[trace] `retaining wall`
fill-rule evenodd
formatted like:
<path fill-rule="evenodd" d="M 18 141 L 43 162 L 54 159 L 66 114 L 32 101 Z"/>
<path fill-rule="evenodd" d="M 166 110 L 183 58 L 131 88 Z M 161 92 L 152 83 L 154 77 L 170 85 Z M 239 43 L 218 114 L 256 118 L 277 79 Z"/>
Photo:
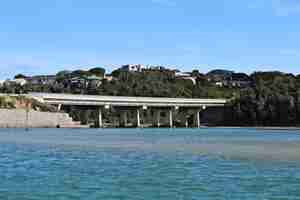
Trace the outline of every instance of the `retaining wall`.
<path fill-rule="evenodd" d="M 26 110 L 20 109 L 0 109 L 0 128 L 27 128 L 25 127 L 32 128 L 54 128 L 58 126 L 62 127 L 65 126 L 71 126 L 76 124 L 72 119 L 67 113 L 60 113 L 42 112 L 30 110 L 27 115 Z"/>

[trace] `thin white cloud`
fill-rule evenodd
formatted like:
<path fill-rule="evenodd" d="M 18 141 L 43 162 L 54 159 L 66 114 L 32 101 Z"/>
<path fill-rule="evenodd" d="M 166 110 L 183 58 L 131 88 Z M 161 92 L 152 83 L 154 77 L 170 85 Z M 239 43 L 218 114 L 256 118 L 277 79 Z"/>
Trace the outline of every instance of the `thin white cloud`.
<path fill-rule="evenodd" d="M 285 56 L 300 57 L 300 50 L 294 49 L 284 49 L 279 51 L 280 55 Z"/>
<path fill-rule="evenodd" d="M 253 0 L 249 2 L 248 7 L 250 9 L 260 9 L 264 7 L 266 2 L 263 0 Z"/>
<path fill-rule="evenodd" d="M 272 3 L 273 10 L 276 16 L 285 16 L 296 15 L 300 14 L 300 0 L 273 0 Z"/>
<path fill-rule="evenodd" d="M 150 1 L 154 4 L 163 5 L 161 6 L 175 7 L 177 5 L 175 1 L 171 0 L 152 0 Z"/>
<path fill-rule="evenodd" d="M 300 0 L 251 0 L 247 5 L 249 9 L 266 9 L 271 11 L 275 16 L 282 17 L 290 16 L 295 15 L 299 15 L 300 13 Z"/>

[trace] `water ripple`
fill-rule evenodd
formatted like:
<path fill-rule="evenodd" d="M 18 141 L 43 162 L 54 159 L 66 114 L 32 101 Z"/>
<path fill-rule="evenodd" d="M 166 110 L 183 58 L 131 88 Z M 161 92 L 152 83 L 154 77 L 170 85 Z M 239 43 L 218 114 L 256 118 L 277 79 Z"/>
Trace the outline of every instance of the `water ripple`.
<path fill-rule="evenodd" d="M 27 133 L 22 130 L 8 130 L 2 129 L 0 133 L 0 199 L 31 199 L 86 199 L 90 200 L 103 199 L 167 199 L 245 199 L 297 199 L 300 195 L 300 157 L 299 153 L 300 135 L 288 133 L 274 133 L 241 129 L 231 131 L 219 129 L 197 130 L 166 130 L 162 129 L 146 130 L 100 130 L 87 130 L 83 131 L 71 130 L 37 129 Z"/>

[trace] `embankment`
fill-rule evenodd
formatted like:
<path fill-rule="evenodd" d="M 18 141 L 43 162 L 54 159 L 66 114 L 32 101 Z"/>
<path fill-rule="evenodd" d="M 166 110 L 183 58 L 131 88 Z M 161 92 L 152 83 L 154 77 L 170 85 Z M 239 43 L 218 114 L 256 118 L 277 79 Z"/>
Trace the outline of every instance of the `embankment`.
<path fill-rule="evenodd" d="M 28 127 L 29 128 L 44 128 L 67 127 L 77 127 L 81 125 L 77 122 L 74 122 L 70 116 L 66 113 L 50 112 L 44 112 L 32 110 L 27 111 L 23 109 L 0 109 L 0 128 L 24 128 Z"/>

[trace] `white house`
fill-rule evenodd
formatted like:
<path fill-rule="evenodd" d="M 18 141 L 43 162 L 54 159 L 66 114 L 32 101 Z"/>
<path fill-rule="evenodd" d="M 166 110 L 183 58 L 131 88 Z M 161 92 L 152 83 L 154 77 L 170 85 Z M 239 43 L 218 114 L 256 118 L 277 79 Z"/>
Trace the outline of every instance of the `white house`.
<path fill-rule="evenodd" d="M 0 80 L 0 86 L 2 86 L 6 81 L 7 80 Z"/>
<path fill-rule="evenodd" d="M 192 81 L 193 85 L 196 85 L 197 83 L 197 78 L 192 76 L 191 75 L 190 73 L 178 72 L 176 72 L 175 75 L 176 78 L 178 78 Z"/>
<path fill-rule="evenodd" d="M 114 78 L 112 75 L 113 74 L 106 74 L 104 77 L 104 79 L 108 81 L 109 82 L 115 79 Z"/>
<path fill-rule="evenodd" d="M 142 69 L 146 68 L 142 65 L 138 64 L 127 64 L 129 65 L 124 65 L 120 68 L 123 70 L 129 71 L 132 72 L 142 72 Z"/>
<path fill-rule="evenodd" d="M 18 78 L 11 81 L 17 84 L 22 86 L 26 84 L 27 82 L 28 81 L 24 78 Z"/>
<path fill-rule="evenodd" d="M 216 83 L 215 81 L 215 85 L 221 87 L 225 86 L 224 85 L 224 82 L 221 81 L 217 81 Z"/>

